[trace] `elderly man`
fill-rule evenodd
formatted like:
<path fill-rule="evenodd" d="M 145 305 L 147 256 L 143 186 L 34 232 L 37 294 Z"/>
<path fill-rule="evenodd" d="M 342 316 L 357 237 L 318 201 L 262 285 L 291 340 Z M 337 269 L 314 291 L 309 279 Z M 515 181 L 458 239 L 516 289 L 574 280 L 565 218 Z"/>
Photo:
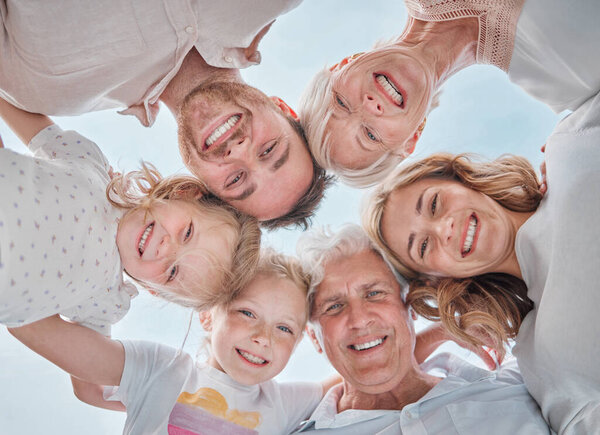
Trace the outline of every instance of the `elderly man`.
<path fill-rule="evenodd" d="M 358 226 L 346 226 L 337 234 L 315 232 L 301 240 L 298 249 L 304 264 L 314 277 L 309 295 L 310 313 L 309 335 L 319 352 L 324 352 L 331 363 L 343 378 L 343 383 L 331 389 L 309 419 L 301 426 L 300 432 L 317 431 L 344 434 L 439 434 L 443 433 L 478 434 L 549 434 L 550 430 L 544 421 L 537 405 L 528 393 L 514 364 L 506 364 L 494 373 L 475 367 L 450 354 L 441 354 L 419 366 L 414 356 L 415 334 L 413 326 L 414 312 L 404 304 L 401 285 L 387 263 Z"/>
<path fill-rule="evenodd" d="M 318 204 L 329 179 L 313 160 L 294 113 L 278 98 L 274 103 L 263 93 L 245 84 L 238 70 L 259 63 L 258 43 L 276 18 L 297 6 L 301 0 L 255 0 L 250 3 L 239 0 L 107 0 L 93 1 L 65 0 L 61 2 L 2 0 L 0 6 L 3 30 L 0 34 L 0 96 L 21 109 L 48 115 L 73 115 L 110 108 L 127 108 L 120 113 L 135 114 L 145 126 L 152 125 L 158 111 L 158 102 L 162 101 L 178 119 L 179 128 L 187 133 L 180 136 L 180 147 L 186 164 L 192 173 L 205 181 L 211 191 L 237 208 L 260 219 L 268 227 L 296 224 L 304 227 Z M 189 104 L 184 116 L 179 115 L 185 99 Z"/>

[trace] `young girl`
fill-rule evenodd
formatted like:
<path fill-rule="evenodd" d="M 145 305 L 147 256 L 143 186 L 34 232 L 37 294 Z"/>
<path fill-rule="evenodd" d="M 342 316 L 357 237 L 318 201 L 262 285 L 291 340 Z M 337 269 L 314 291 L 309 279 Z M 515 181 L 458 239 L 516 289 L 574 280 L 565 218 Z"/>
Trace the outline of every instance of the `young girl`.
<path fill-rule="evenodd" d="M 231 301 L 200 313 L 201 324 L 209 334 L 209 358 L 206 364 L 195 363 L 191 356 L 157 343 L 109 339 L 93 331 L 64 321 L 57 315 L 23 327 L 14 329 L 10 332 L 31 348 L 73 375 L 91 382 L 119 387 L 104 392 L 107 398 L 124 402 L 128 412 L 124 434 L 278 434 L 289 433 L 310 414 L 328 388 L 338 381 L 337 377 L 322 383 L 278 383 L 272 380 L 286 365 L 291 354 L 301 337 L 307 318 L 307 302 L 308 279 L 294 259 L 269 253 L 261 258 L 257 273 L 249 284 Z"/>
<path fill-rule="evenodd" d="M 46 116 L 27 113 L 0 99 L 0 115 L 30 149 L 34 155 L 23 155 L 7 149 L 0 149 L 0 196 L 3 200 L 0 212 L 0 323 L 10 327 L 18 327 L 55 314 L 59 314 L 108 336 L 112 324 L 122 318 L 129 308 L 130 299 L 138 293 L 133 285 L 123 281 L 123 270 L 140 283 L 162 297 L 198 309 L 229 298 L 226 290 L 238 288 L 245 283 L 247 272 L 257 262 L 260 233 L 255 220 L 241 215 L 231 208 L 204 196 L 205 189 L 199 180 L 186 176 L 161 177 L 157 171 L 145 164 L 140 171 L 110 179 L 110 167 L 104 156 L 94 143 L 72 131 L 63 131 Z M 111 198 L 107 199 L 107 184 Z"/>

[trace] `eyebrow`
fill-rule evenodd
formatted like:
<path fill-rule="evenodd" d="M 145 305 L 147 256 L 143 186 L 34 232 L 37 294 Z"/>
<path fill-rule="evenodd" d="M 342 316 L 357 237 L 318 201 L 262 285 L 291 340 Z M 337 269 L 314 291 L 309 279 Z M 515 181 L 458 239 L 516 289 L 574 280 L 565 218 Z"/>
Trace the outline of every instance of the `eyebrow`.
<path fill-rule="evenodd" d="M 251 184 L 251 185 L 238 195 L 229 197 L 223 196 L 222 195 L 222 199 L 229 201 L 236 200 L 234 201 L 239 201 L 243 200 L 247 198 L 251 195 L 253 194 L 257 187 L 256 184 Z"/>
<path fill-rule="evenodd" d="M 289 157 L 290 152 L 289 139 L 288 141 L 286 137 L 285 141 L 285 145 L 286 147 L 281 156 L 275 161 L 271 167 L 271 172 L 275 172 L 276 171 L 287 162 Z"/>
<path fill-rule="evenodd" d="M 414 261 L 415 261 L 411 254 L 412 247 L 414 243 L 415 235 L 413 231 L 409 236 L 408 242 L 407 253 L 410 258 Z M 426 191 L 422 191 L 417 201 L 415 210 L 416 210 L 417 215 L 421 215 L 422 211 L 423 200 L 424 192 Z"/>

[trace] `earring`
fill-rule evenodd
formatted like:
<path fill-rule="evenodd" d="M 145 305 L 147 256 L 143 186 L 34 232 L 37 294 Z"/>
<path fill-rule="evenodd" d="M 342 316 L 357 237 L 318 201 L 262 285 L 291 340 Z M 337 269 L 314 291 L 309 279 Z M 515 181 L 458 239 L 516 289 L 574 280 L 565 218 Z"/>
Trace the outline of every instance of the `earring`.
<path fill-rule="evenodd" d="M 424 129 L 427 121 L 427 118 L 425 117 L 422 122 L 419 126 L 416 131 L 421 134 Z"/>

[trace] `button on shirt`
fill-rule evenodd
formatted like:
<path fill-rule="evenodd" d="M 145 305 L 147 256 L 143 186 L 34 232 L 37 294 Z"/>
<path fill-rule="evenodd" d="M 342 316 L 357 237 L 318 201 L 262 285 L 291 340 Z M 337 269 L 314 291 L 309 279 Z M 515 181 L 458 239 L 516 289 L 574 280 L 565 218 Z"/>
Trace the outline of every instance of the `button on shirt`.
<path fill-rule="evenodd" d="M 0 3 L 0 15 L 4 29 L 0 33 L 0 96 L 24 110 L 52 115 L 74 115 L 112 108 L 130 108 L 124 113 L 136 115 L 144 125 L 152 125 L 158 110 L 158 98 L 179 69 L 187 53 L 194 46 L 209 65 L 226 68 L 244 68 L 260 62 L 258 53 L 246 57 L 245 51 L 259 31 L 279 16 L 296 7 L 301 0 L 167 0 L 100 0 L 93 2 L 73 0 L 63 0 L 59 10 L 53 2 L 8 0 Z"/>
<path fill-rule="evenodd" d="M 445 377 L 423 397 L 417 402 L 406 406 L 401 410 L 364 410 L 352 409 L 337 413 L 337 404 L 342 394 L 342 385 L 336 386 L 328 392 L 312 415 L 310 419 L 302 424 L 298 432 L 320 431 L 324 433 L 351 435 L 375 434 L 384 435 L 401 434 L 405 435 L 444 434 L 502 435 L 511 434 L 531 435 L 552 433 L 543 419 L 537 405 L 525 388 L 515 360 L 504 364 L 497 372 L 491 372 L 478 368 L 451 354 L 441 354 L 434 357 L 421 366 L 429 374 Z"/>

